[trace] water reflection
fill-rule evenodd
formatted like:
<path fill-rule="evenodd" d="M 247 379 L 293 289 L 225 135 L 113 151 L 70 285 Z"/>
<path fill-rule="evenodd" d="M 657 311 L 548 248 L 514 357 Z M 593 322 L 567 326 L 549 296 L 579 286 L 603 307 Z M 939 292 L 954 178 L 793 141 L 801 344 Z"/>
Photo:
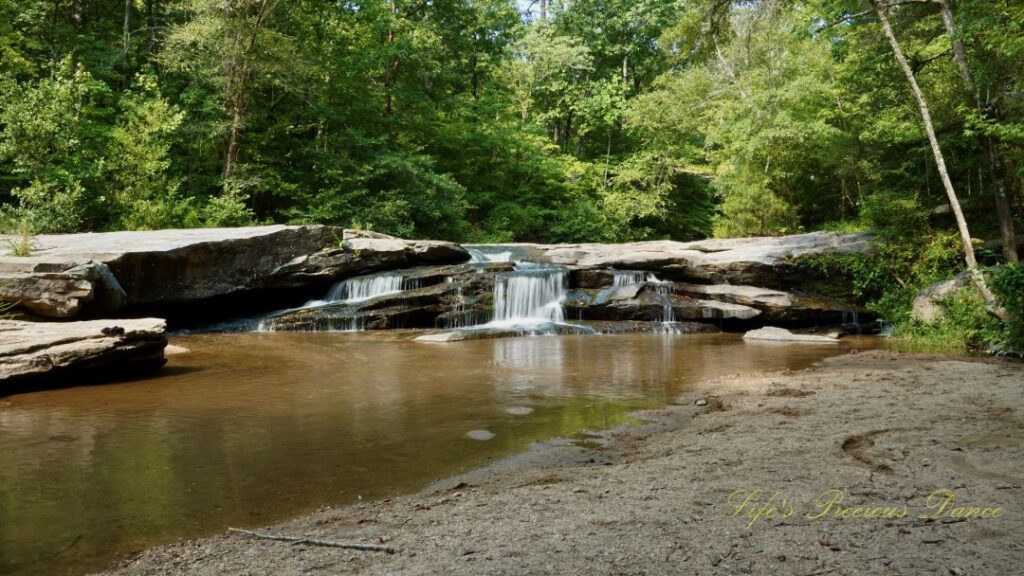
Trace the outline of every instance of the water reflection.
<path fill-rule="evenodd" d="M 331 504 L 404 492 L 527 446 L 530 442 L 624 422 L 628 410 L 661 405 L 695 380 L 738 371 L 802 367 L 843 347 L 768 347 L 745 344 L 734 336 L 621 335 L 612 337 L 576 336 L 469 341 L 442 345 L 408 342 L 393 334 L 195 334 L 176 341 L 192 352 L 172 357 L 166 375 L 146 381 L 25 394 L 0 399 L 0 574 L 79 574 L 102 567 L 121 554 L 170 540 L 219 532 L 229 525 L 255 526 Z"/>

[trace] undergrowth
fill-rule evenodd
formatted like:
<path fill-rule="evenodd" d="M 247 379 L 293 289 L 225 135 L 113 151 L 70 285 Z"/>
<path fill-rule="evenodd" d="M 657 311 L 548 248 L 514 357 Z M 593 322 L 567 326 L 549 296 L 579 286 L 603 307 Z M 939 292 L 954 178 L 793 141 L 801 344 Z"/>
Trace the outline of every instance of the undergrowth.
<path fill-rule="evenodd" d="M 804 289 L 837 299 L 853 302 L 892 324 L 892 337 L 925 346 L 950 350 L 1020 355 L 1024 350 L 1024 269 L 1018 264 L 983 267 L 990 288 L 1008 317 L 1003 322 L 993 315 L 975 285 L 970 285 L 952 294 L 940 303 L 945 315 L 930 325 L 912 318 L 912 304 L 919 291 L 934 283 L 954 277 L 965 269 L 959 236 L 951 230 L 935 230 L 929 225 L 928 214 L 913 198 L 898 198 L 883 194 L 862 204 L 862 221 L 859 226 L 873 231 L 873 250 L 867 254 L 832 254 L 803 257 L 794 263 L 798 276 L 805 278 Z M 978 257 L 981 262 L 998 262 L 999 254 L 979 249 Z M 847 225 L 844 230 L 856 230 L 858 225 Z"/>

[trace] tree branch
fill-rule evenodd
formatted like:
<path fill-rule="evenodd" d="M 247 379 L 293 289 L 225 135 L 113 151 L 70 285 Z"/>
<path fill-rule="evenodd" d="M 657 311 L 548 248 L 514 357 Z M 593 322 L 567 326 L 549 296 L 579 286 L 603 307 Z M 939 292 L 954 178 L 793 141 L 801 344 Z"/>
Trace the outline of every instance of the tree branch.
<path fill-rule="evenodd" d="M 391 554 L 397 553 L 393 547 L 353 542 L 346 542 L 329 540 L 325 540 L 300 536 L 279 535 L 252 531 L 228 527 L 228 531 L 238 533 L 249 535 L 257 538 L 271 540 L 298 543 L 302 543 L 323 546 L 361 550 L 368 551 L 379 551 Z"/>
<path fill-rule="evenodd" d="M 929 64 L 934 61 L 942 58 L 951 54 L 951 50 L 947 49 L 933 56 L 926 58 L 923 60 L 915 60 L 912 68 L 915 74 L 919 73 L 923 68 Z"/>

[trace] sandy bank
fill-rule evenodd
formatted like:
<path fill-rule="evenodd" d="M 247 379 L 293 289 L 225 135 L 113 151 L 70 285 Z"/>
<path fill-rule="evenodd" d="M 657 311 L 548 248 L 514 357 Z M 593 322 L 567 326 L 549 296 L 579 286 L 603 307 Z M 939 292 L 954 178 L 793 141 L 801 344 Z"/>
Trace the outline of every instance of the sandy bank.
<path fill-rule="evenodd" d="M 615 432 L 605 447 L 564 446 L 529 452 L 486 469 L 443 482 L 412 496 L 331 509 L 265 529 L 276 533 L 386 544 L 400 550 L 394 555 L 261 540 L 234 534 L 158 547 L 126 560 L 105 575 L 382 574 L 1018 574 L 1024 553 L 1024 366 L 872 352 L 839 357 L 800 373 L 737 376 L 705 382 L 679 405 L 650 415 L 651 425 Z M 955 495 L 955 503 L 942 500 L 943 490 Z"/>

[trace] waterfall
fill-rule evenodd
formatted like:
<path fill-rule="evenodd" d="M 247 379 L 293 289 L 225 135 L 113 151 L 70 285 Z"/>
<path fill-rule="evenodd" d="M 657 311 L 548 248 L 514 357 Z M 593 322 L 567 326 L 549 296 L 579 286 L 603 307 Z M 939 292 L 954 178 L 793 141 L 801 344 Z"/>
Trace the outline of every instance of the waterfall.
<path fill-rule="evenodd" d="M 509 250 L 497 250 L 490 248 L 471 246 L 464 246 L 471 257 L 469 262 L 472 263 L 512 262 L 512 252 Z"/>
<path fill-rule="evenodd" d="M 656 293 L 660 295 L 662 300 L 662 312 L 660 321 L 667 324 L 675 321 L 674 312 L 670 296 L 671 292 L 671 283 L 659 280 L 653 273 L 648 273 L 646 277 L 646 281 L 648 285 L 653 287 Z"/>
<path fill-rule="evenodd" d="M 565 270 L 538 267 L 518 270 L 509 275 L 503 275 L 496 279 L 494 291 L 494 323 L 549 322 L 564 322 L 565 318 L 561 303 L 568 293 L 568 275 Z"/>
<path fill-rule="evenodd" d="M 617 287 L 620 286 L 634 285 L 643 282 L 647 276 L 641 271 L 629 271 L 613 270 L 613 286 Z"/>
<path fill-rule="evenodd" d="M 857 336 L 862 334 L 862 326 L 860 321 L 858 312 L 855 310 L 844 310 L 843 313 L 842 323 L 843 329 L 848 330 L 852 327 L 855 331 Z"/>
<path fill-rule="evenodd" d="M 401 274 L 389 273 L 381 273 L 352 278 L 339 282 L 330 290 L 325 299 L 328 302 L 342 302 L 357 303 L 376 297 L 398 293 L 404 290 L 418 288 L 419 280 L 408 278 Z"/>
<path fill-rule="evenodd" d="M 454 303 L 448 313 L 448 317 L 445 322 L 445 328 L 450 329 L 464 328 L 468 326 L 472 325 L 472 319 L 467 319 L 467 312 L 466 299 L 462 285 L 455 285 L 455 292 Z M 450 277 L 446 279 L 446 283 L 452 284 L 454 279 Z"/>
<path fill-rule="evenodd" d="M 400 272 L 383 272 L 346 279 L 334 285 L 323 300 L 312 300 L 291 311 L 320 308 L 330 304 L 357 304 L 374 298 L 401 293 L 406 290 L 419 288 L 422 282 L 417 278 L 410 278 Z M 313 331 L 327 330 L 342 331 L 362 331 L 365 327 L 366 319 L 354 315 L 351 308 L 349 311 L 337 311 L 332 318 L 323 320 Z M 256 327 L 258 332 L 271 332 L 277 329 L 277 319 L 272 316 L 260 320 Z"/>

